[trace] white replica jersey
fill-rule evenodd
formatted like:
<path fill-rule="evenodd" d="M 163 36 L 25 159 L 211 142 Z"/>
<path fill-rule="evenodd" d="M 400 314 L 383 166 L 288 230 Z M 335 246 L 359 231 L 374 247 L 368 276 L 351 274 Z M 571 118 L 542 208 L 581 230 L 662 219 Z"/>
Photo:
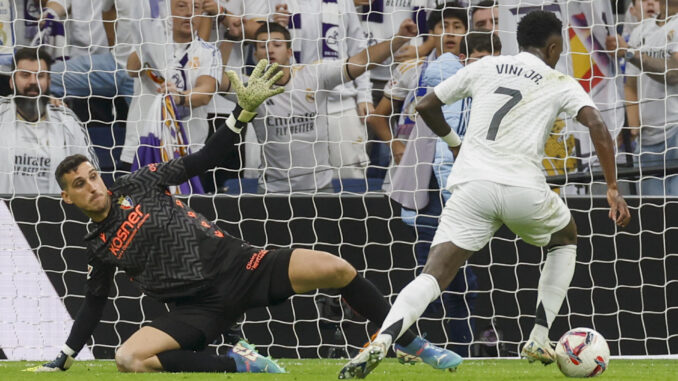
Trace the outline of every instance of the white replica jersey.
<path fill-rule="evenodd" d="M 166 43 L 163 47 L 172 58 L 167 63 L 159 62 L 155 63 L 157 71 L 165 80 L 174 84 L 179 91 L 191 90 L 196 84 L 199 77 L 208 76 L 215 78 L 218 84 L 222 78 L 222 65 L 221 54 L 215 46 L 196 37 L 191 43 L 175 44 Z M 143 130 L 143 125 L 156 117 L 146 115 L 158 93 L 156 89 L 160 86 L 146 74 L 142 74 L 138 83 L 140 93 L 132 101 L 127 121 L 126 142 L 121 154 L 121 160 L 128 163 L 132 162 L 137 149 L 139 135 L 139 131 Z M 187 106 L 177 106 L 178 117 L 187 123 L 187 137 L 193 149 L 203 144 L 208 136 L 207 114 L 210 109 L 209 104 L 191 109 Z M 138 48 L 136 53 L 140 57 L 144 57 L 143 51 Z M 145 62 L 142 62 L 142 67 L 146 67 Z"/>
<path fill-rule="evenodd" d="M 343 62 L 332 61 L 314 65 L 299 65 L 291 68 L 291 78 L 285 86 L 285 92 L 268 99 L 256 110 L 258 115 L 253 122 L 258 141 L 263 145 L 262 176 L 261 183 L 268 192 L 313 192 L 329 185 L 333 174 L 329 162 L 329 143 L 326 98 L 330 89 L 350 80 L 345 71 Z"/>
<path fill-rule="evenodd" d="M 88 157 L 96 168 L 98 163 L 86 129 L 70 109 L 47 105 L 47 116 L 36 122 L 27 122 L 21 118 L 10 101 L 6 100 L 0 103 L 0 135 L 4 136 L 0 144 L 0 193 L 51 194 L 59 194 L 59 187 L 54 175 L 57 165 L 66 157 L 73 154 L 82 154 Z"/>
<path fill-rule="evenodd" d="M 640 134 L 642 145 L 650 145 L 660 143 L 673 134 L 678 132 L 678 97 L 674 96 L 678 93 L 678 85 L 665 84 L 664 81 L 658 81 L 645 74 L 637 66 L 627 63 L 627 74 L 638 76 L 638 97 L 641 101 L 639 104 L 640 120 L 643 127 Z M 649 20 L 639 25 L 632 33 L 629 42 L 630 46 L 640 49 L 642 53 L 652 57 L 665 59 L 678 51 L 678 17 L 675 17 L 662 27 L 656 25 L 655 20 Z"/>
<path fill-rule="evenodd" d="M 64 20 L 66 43 L 69 49 L 68 53 L 71 57 L 83 55 L 87 55 L 104 53 L 108 51 L 109 47 L 102 20 L 102 10 L 104 5 L 102 1 L 80 0 L 49 0 L 59 4 L 67 10 L 67 15 Z"/>
<path fill-rule="evenodd" d="M 473 180 L 485 180 L 503 184 L 543 189 L 545 180 L 541 162 L 544 155 L 544 145 L 558 115 L 562 112 L 574 118 L 582 107 L 596 107 L 591 98 L 573 78 L 551 68 L 536 56 L 526 52 L 513 56 L 486 57 L 477 62 L 460 69 L 457 73 L 434 88 L 434 92 L 442 102 L 449 104 L 466 97 L 473 97 L 469 124 L 459 156 L 448 179 L 448 187 Z"/>
<path fill-rule="evenodd" d="M 141 30 L 140 21 L 160 18 L 165 19 L 168 5 L 164 0 L 138 1 L 140 0 L 103 0 L 103 10 L 107 11 L 114 7 L 117 13 L 117 17 L 115 25 L 115 34 L 116 40 L 114 45 L 112 51 L 117 63 L 118 67 L 125 68 L 130 54 L 136 50 L 141 42 Z M 164 31 L 160 31 L 164 35 Z"/>

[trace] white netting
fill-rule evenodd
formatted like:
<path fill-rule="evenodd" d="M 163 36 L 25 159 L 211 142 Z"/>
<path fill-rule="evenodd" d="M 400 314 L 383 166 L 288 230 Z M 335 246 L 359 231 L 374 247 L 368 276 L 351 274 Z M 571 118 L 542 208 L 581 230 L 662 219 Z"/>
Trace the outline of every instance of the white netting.
<path fill-rule="evenodd" d="M 248 0 L 195 1 L 185 0 L 50 0 L 42 11 L 34 0 L 0 0 L 0 134 L 0 193 L 9 210 L 0 205 L 0 272 L 3 279 L 0 348 L 8 359 L 51 357 L 44 352 L 61 346 L 71 325 L 61 306 L 73 317 L 83 298 L 86 259 L 82 237 L 87 230 L 84 215 L 59 202 L 52 172 L 62 157 L 79 151 L 95 158 L 109 186 L 116 176 L 148 162 L 196 151 L 215 128 L 222 126 L 235 104 L 221 71 L 236 70 L 244 80 L 265 47 L 276 61 L 289 56 L 297 65 L 285 93 L 267 102 L 247 131 L 239 152 L 224 159 L 221 167 L 183 189 L 194 208 L 233 234 L 261 247 L 309 247 L 332 252 L 348 260 L 392 300 L 423 264 L 440 213 L 439 168 L 448 168 L 450 162 L 437 162 L 435 180 L 418 183 L 420 171 L 431 171 L 435 155 L 420 164 L 421 151 L 400 165 L 411 169 L 412 178 L 399 202 L 432 189 L 430 203 L 417 214 L 388 199 L 399 189 L 392 157 L 406 157 L 405 147 L 418 143 L 414 107 L 426 91 L 421 82 L 436 36 L 426 21 L 441 0 Z M 538 8 L 554 12 L 563 22 L 564 50 L 556 68 L 574 77 L 591 94 L 617 144 L 617 163 L 623 175 L 619 185 L 632 207 L 633 221 L 629 228 L 617 231 L 606 217 L 605 186 L 586 128 L 567 118 L 558 121 L 546 145 L 546 172 L 572 211 L 579 229 L 578 263 L 571 289 L 551 332 L 552 340 L 573 326 L 590 326 L 607 337 L 613 355 L 678 355 L 678 294 L 677 171 L 678 141 L 675 69 L 678 22 L 671 17 L 677 10 L 670 0 L 656 9 L 639 1 L 582 1 L 502 0 L 497 3 L 473 1 L 448 6 L 459 12 L 443 13 L 445 19 L 467 15 L 467 25 L 444 24 L 461 35 L 440 49 L 458 53 L 464 30 L 481 27 L 496 30 L 504 54 L 517 54 L 516 27 L 522 16 Z M 502 229 L 486 248 L 475 255 L 440 303 L 433 303 L 416 327 L 429 338 L 469 356 L 515 356 L 533 325 L 538 276 L 545 254 Z M 234 335 L 242 335 L 276 357 L 332 357 L 353 355 L 375 330 L 330 291 L 298 296 L 280 306 L 248 312 Z M 120 271 L 110 301 L 90 346 L 93 356 L 108 359 L 127 337 L 166 308 L 137 291 Z M 421 35 L 376 68 L 354 81 L 336 74 L 344 60 L 381 41 L 389 41 L 404 19 L 413 19 Z M 20 49 L 32 46 L 44 47 L 54 58 L 49 87 L 32 75 L 34 59 L 14 60 Z M 267 29 L 268 43 L 256 45 L 258 20 L 286 24 L 291 34 L 290 50 L 272 40 L 281 38 L 276 29 Z M 627 58 L 622 44 L 613 56 L 605 45 L 619 32 L 631 47 Z M 49 106 L 34 99 L 48 90 L 58 101 Z M 457 113 L 453 118 L 461 135 L 467 119 Z M 379 102 L 383 85 L 391 102 Z M 11 66 L 18 69 L 10 87 Z M 214 342 L 220 351 L 226 340 Z M 26 255 L 29 246 L 37 261 Z M 191 14 L 194 7 L 205 16 Z"/>

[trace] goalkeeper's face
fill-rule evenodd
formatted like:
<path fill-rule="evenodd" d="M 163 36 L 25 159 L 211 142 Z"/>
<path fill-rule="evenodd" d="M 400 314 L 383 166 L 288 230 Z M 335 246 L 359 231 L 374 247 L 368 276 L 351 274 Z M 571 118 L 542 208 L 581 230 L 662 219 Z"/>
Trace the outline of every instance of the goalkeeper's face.
<path fill-rule="evenodd" d="M 63 175 L 62 181 L 65 186 L 61 194 L 64 201 L 69 204 L 73 204 L 83 211 L 87 215 L 91 217 L 97 215 L 105 214 L 110 204 L 107 192 L 107 188 L 98 172 L 89 161 L 81 163 L 74 171 L 67 172 Z"/>

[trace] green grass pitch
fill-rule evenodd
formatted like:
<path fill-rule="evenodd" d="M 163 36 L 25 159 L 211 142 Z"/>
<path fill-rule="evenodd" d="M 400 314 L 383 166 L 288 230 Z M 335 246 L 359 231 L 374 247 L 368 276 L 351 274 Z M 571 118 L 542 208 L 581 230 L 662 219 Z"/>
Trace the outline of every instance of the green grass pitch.
<path fill-rule="evenodd" d="M 168 374 L 120 374 L 112 361 L 88 361 L 76 362 L 68 372 L 38 374 L 21 371 L 25 368 L 40 364 L 36 362 L 0 362 L 0 380 L 22 381 L 41 380 L 57 381 L 96 380 L 100 381 L 117 380 L 276 380 L 302 381 L 335 380 L 344 360 L 279 360 L 289 373 L 281 375 L 271 374 Z M 407 381 L 416 380 L 429 381 L 446 380 L 487 380 L 491 381 L 510 380 L 565 380 L 555 365 L 545 367 L 538 364 L 529 364 L 523 360 L 466 360 L 455 373 L 436 371 L 423 364 L 409 365 L 402 365 L 393 359 L 387 359 L 366 379 L 371 380 Z M 598 379 L 617 380 L 678 380 L 678 360 L 617 360 L 613 359 L 608 370 Z"/>

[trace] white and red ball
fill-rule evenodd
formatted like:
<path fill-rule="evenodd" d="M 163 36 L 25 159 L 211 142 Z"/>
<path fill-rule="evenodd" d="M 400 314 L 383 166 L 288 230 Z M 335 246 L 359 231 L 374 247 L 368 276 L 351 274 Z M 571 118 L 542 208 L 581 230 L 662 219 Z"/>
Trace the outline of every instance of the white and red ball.
<path fill-rule="evenodd" d="M 557 343 L 555 352 L 556 352 L 557 363 L 562 373 L 569 377 L 593 377 L 602 374 L 607 368 L 609 364 L 610 353 L 608 345 L 604 337 L 599 333 L 594 330 L 587 328 L 574 328 L 563 335 Z"/>

